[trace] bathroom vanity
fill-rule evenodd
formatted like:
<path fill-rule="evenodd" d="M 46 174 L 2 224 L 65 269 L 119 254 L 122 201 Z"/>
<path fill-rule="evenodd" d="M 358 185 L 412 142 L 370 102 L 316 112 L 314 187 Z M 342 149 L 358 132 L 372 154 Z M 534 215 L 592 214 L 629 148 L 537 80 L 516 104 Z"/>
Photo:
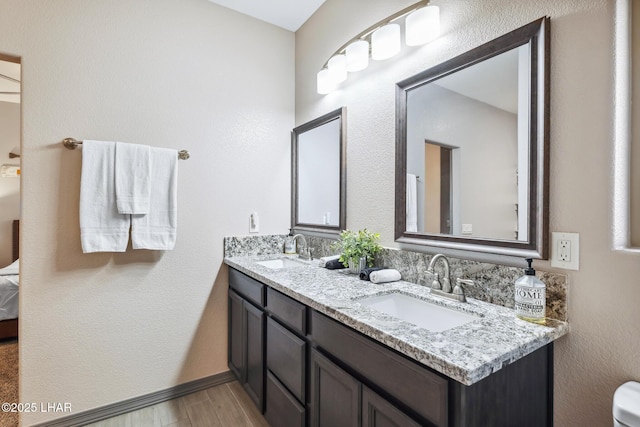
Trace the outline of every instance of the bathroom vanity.
<path fill-rule="evenodd" d="M 229 270 L 229 366 L 272 426 L 420 426 L 552 426 L 553 384 L 553 341 L 567 332 L 567 323 L 552 321 L 546 326 L 534 325 L 514 318 L 512 310 L 472 299 L 467 303 L 450 302 L 430 295 L 428 288 L 402 281 L 376 285 L 340 271 L 328 271 L 310 263 L 291 261 L 279 267 L 259 262 L 272 260 L 275 256 L 226 257 Z M 362 303 L 368 298 L 395 292 L 475 316 L 463 325 L 440 331 L 430 331 L 376 310 Z"/>

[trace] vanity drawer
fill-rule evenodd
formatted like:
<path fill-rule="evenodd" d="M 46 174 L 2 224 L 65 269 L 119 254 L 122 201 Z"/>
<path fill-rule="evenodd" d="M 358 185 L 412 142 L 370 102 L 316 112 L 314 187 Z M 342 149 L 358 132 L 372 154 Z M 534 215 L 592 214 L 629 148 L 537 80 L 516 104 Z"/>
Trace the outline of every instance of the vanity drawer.
<path fill-rule="evenodd" d="M 305 409 L 268 370 L 266 380 L 266 408 L 264 416 L 270 426 L 295 427 L 301 427 L 305 426 L 305 420 L 306 416 Z"/>
<path fill-rule="evenodd" d="M 229 287 L 248 300 L 259 306 L 264 307 L 265 301 L 265 285 L 246 275 L 232 268 L 229 268 Z"/>
<path fill-rule="evenodd" d="M 312 310 L 310 322 L 310 332 L 313 343 L 345 364 L 352 370 L 405 405 L 437 426 L 448 426 L 448 380 L 437 374 L 363 335 L 317 312 Z"/>
<path fill-rule="evenodd" d="M 291 328 L 293 330 L 304 336 L 307 332 L 306 317 L 306 306 L 283 294 L 271 288 L 267 288 L 267 299 L 266 306 L 268 310 L 284 324 Z"/>
<path fill-rule="evenodd" d="M 306 347 L 306 343 L 272 318 L 267 318 L 267 367 L 300 402 L 305 402 Z"/>

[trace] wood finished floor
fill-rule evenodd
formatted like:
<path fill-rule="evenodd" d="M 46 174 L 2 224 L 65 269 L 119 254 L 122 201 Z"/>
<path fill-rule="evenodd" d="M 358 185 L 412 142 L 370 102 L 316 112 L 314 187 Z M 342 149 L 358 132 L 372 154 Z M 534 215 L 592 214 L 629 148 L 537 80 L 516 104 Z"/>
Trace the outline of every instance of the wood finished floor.
<path fill-rule="evenodd" d="M 268 427 L 267 423 L 238 382 L 234 381 L 224 384 L 132 412 L 88 425 L 94 427 L 234 427 Z"/>

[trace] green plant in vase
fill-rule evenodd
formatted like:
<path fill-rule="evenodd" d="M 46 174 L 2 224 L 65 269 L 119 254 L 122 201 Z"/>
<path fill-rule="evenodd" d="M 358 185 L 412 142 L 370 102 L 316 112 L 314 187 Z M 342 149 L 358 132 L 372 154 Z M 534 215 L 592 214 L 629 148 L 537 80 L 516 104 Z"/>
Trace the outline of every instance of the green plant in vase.
<path fill-rule="evenodd" d="M 374 263 L 374 258 L 382 249 L 378 242 L 381 236 L 377 233 L 373 233 L 364 228 L 356 232 L 349 230 L 345 230 L 341 232 L 339 241 L 333 244 L 332 248 L 342 251 L 339 260 L 345 267 L 349 267 L 352 273 L 359 273 L 361 269 L 367 266 L 372 267 Z"/>

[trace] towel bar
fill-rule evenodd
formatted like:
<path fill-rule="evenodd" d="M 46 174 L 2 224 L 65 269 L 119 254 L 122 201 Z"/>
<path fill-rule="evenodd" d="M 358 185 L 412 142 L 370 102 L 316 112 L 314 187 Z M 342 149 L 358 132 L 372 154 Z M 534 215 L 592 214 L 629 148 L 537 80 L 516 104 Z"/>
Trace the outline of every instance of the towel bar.
<path fill-rule="evenodd" d="M 73 138 L 65 138 L 62 142 L 63 145 L 68 149 L 73 150 L 77 149 L 79 145 L 82 145 L 82 141 L 77 140 Z M 178 151 L 178 158 L 181 160 L 186 160 L 190 158 L 190 153 L 186 150 L 182 150 Z"/>

